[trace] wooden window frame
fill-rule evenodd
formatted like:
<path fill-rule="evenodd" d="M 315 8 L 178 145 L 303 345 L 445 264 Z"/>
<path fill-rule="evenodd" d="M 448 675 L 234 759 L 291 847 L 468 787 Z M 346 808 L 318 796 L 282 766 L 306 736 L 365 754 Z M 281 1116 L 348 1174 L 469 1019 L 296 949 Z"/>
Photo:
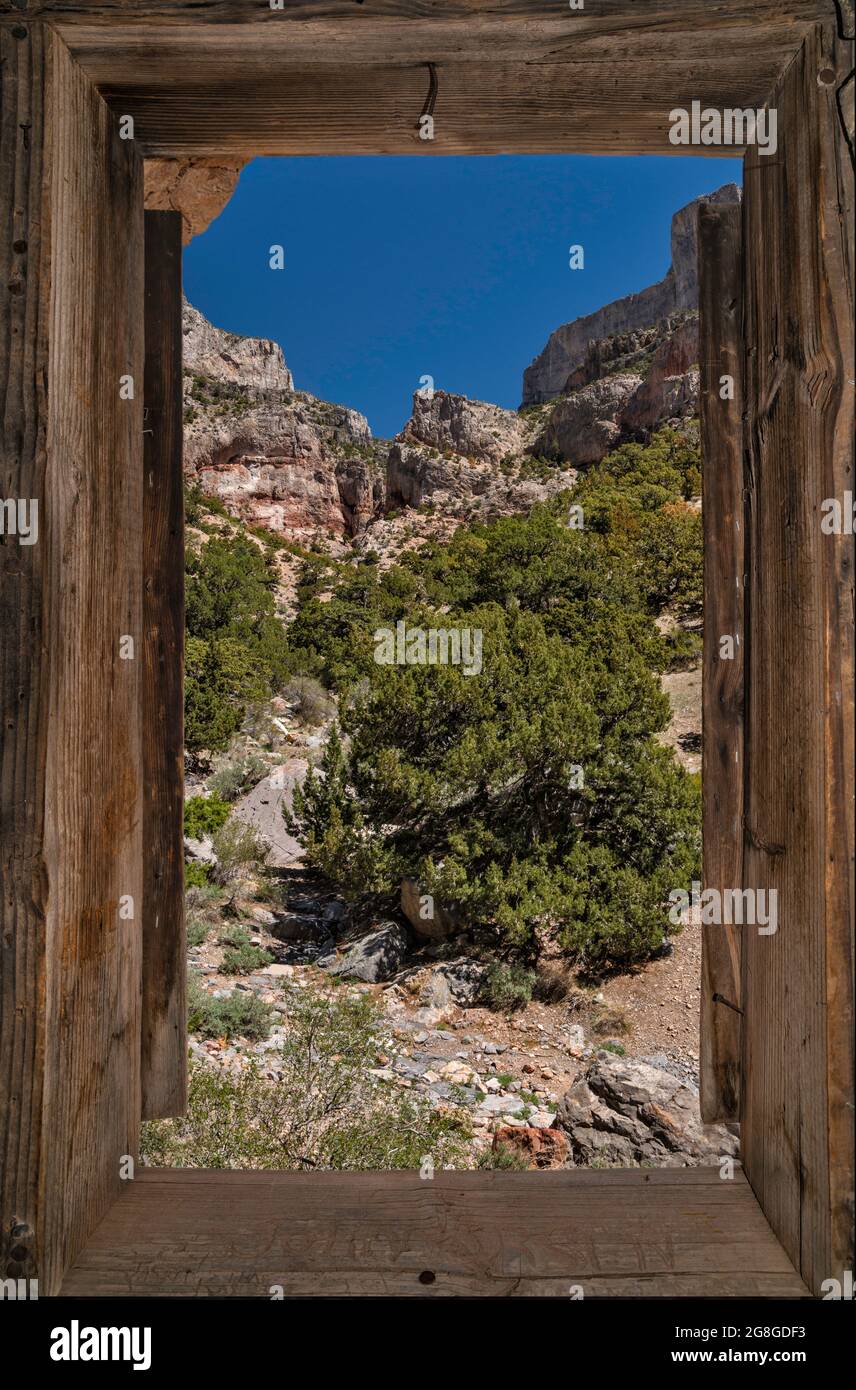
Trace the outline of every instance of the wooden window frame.
<path fill-rule="evenodd" d="M 297 1293 L 557 1292 L 576 1282 L 596 1293 L 806 1294 L 852 1266 L 854 698 L 853 536 L 820 533 L 821 503 L 853 489 L 852 40 L 835 0 L 590 0 L 579 14 L 529 0 L 379 0 L 362 10 L 344 0 L 291 0 L 285 11 L 229 0 L 199 8 L 184 0 L 0 0 L 2 276 L 3 495 L 39 499 L 42 537 L 32 548 L 2 544 L 0 1004 L 0 1277 L 38 1278 L 40 1292 L 261 1293 L 267 1279 Z M 704 1118 L 741 1120 L 744 1174 L 723 1183 L 715 1170 L 451 1174 L 277 1174 L 144 1171 L 124 1182 L 123 1155 L 135 1156 L 140 1118 L 179 1113 L 185 1101 L 184 950 L 180 830 L 182 587 L 179 235 L 177 214 L 143 214 L 143 158 L 302 153 L 735 153 L 732 149 L 676 150 L 667 140 L 669 109 L 690 104 L 777 108 L 778 152 L 746 151 L 743 210 L 707 208 L 701 215 L 702 428 L 705 454 L 704 882 L 778 890 L 780 927 L 775 942 L 748 931 L 704 933 L 701 1065 Z M 440 75 L 434 142 L 417 140 L 430 62 Z M 231 1233 L 238 1229 L 275 1235 L 264 1264 Z M 739 635 L 738 662 L 718 661 L 716 638 Z M 120 139 L 118 117 L 134 116 L 135 139 Z M 720 399 L 721 375 L 735 377 L 735 401 Z M 131 635 L 138 659 L 121 659 L 119 638 Z M 135 380 L 133 400 L 119 395 L 119 376 Z"/>

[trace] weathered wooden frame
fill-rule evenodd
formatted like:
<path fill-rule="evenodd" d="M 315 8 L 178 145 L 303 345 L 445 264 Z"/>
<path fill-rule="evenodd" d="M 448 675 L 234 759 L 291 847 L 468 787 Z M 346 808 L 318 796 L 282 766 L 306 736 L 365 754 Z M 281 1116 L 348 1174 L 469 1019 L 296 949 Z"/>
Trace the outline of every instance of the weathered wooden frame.
<path fill-rule="evenodd" d="M 2 828 L 0 1277 L 38 1278 L 41 1292 L 261 1292 L 268 1278 L 294 1292 L 552 1292 L 576 1282 L 594 1293 L 802 1293 L 852 1267 L 853 639 L 853 536 L 821 533 L 821 503 L 852 489 L 852 6 L 832 0 L 589 0 L 580 13 L 555 0 L 290 0 L 277 12 L 264 0 L 0 0 L 2 255 L 3 496 L 39 499 L 42 537 L 32 548 L 3 544 L 0 812 Z M 703 1104 L 707 1118 L 741 1118 L 745 1175 L 726 1185 L 715 1172 L 438 1175 L 432 1185 L 408 1174 L 300 1175 L 145 1173 L 123 1182 L 123 1156 L 136 1154 L 139 1118 L 178 1112 L 184 1101 L 180 914 L 181 556 L 177 218 L 143 214 L 142 158 L 243 153 L 681 152 L 667 142 L 668 111 L 696 100 L 718 107 L 775 105 L 779 115 L 777 156 L 747 152 L 742 237 L 732 211 L 702 216 L 702 415 L 706 468 L 705 883 L 778 889 L 780 933 L 705 932 L 702 1047 Z M 242 1251 L 223 1203 L 276 1229 L 263 1271 Z M 435 140 L 417 140 L 430 62 L 439 74 Z M 738 634 L 742 662 L 718 662 L 715 640 Z M 716 387 L 723 372 L 735 377 L 735 400 L 723 402 Z M 135 140 L 119 139 L 120 116 L 134 116 Z M 133 636 L 137 659 L 125 660 L 119 643 Z M 119 378 L 134 378 L 134 397 L 120 396 Z"/>

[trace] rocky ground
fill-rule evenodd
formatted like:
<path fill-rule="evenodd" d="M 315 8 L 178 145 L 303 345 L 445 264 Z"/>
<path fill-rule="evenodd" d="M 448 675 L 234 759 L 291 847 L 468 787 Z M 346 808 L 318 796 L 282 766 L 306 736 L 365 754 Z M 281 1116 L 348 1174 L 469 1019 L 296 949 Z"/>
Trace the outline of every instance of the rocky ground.
<path fill-rule="evenodd" d="M 472 1125 L 471 1162 L 488 1149 L 509 1145 L 538 1167 L 566 1164 L 650 1163 L 654 1166 L 713 1162 L 736 1151 L 733 1137 L 719 1127 L 704 1132 L 698 1119 L 695 1033 L 698 993 L 698 929 L 688 931 L 671 955 L 596 989 L 567 978 L 562 998 L 547 1002 L 536 999 L 514 1013 L 498 1013 L 481 1002 L 486 966 L 463 937 L 440 943 L 415 943 L 401 923 L 391 922 L 352 935 L 345 904 L 296 869 L 282 870 L 277 877 L 278 904 L 242 897 L 230 908 L 250 930 L 253 943 L 269 952 L 273 962 L 248 975 L 225 975 L 219 926 L 214 921 L 202 942 L 188 949 L 189 964 L 215 999 L 236 992 L 252 993 L 283 1020 L 264 1041 L 191 1038 L 191 1054 L 209 1066 L 239 1070 L 255 1057 L 273 1082 L 280 1075 L 277 1054 L 287 1029 L 288 987 L 332 999 L 342 988 L 373 998 L 382 1012 L 384 1031 L 373 1074 L 383 1082 L 423 1093 L 434 1102 L 464 1107 Z"/>

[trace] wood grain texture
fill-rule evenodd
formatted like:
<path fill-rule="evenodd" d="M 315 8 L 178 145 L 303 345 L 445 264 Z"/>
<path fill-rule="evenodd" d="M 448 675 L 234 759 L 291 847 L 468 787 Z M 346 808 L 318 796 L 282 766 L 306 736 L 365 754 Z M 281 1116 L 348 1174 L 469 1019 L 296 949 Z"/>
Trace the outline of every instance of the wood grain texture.
<path fill-rule="evenodd" d="M 718 0 L 714 7 L 706 0 L 587 0 L 583 11 L 570 12 L 566 0 L 372 0 L 366 11 L 348 0 L 286 0 L 283 11 L 272 11 L 268 0 L 23 0 L 0 0 L 0 13 L 60 19 L 73 23 L 93 20 L 115 28 L 117 19 L 139 21 L 153 18 L 164 24 L 186 22 L 188 18 L 200 24 L 242 23 L 292 26 L 312 20 L 335 20 L 350 28 L 371 25 L 379 17 L 409 24 L 421 18 L 436 23 L 455 17 L 479 24 L 487 17 L 499 17 L 513 23 L 527 22 L 546 13 L 569 18 L 570 23 L 584 30 L 619 25 L 623 27 L 681 27 L 691 22 L 698 27 L 716 27 L 724 21 L 736 21 L 759 27 L 772 20 L 785 20 L 799 24 L 834 14 L 832 0 Z"/>
<path fill-rule="evenodd" d="M 180 212 L 150 211 L 145 213 L 145 306 L 142 739 L 143 743 L 143 849 L 141 1074 L 143 1119 L 181 1115 L 186 1103 L 187 1051 L 183 833 L 184 561 L 181 282 L 182 225 Z"/>
<path fill-rule="evenodd" d="M 281 1285 L 286 1296 L 375 1295 L 568 1295 L 570 1284 L 580 1284 L 586 1296 L 751 1296 L 805 1297 L 807 1292 L 772 1234 L 742 1173 L 724 1182 L 717 1169 L 600 1171 L 577 1170 L 549 1173 L 436 1173 L 433 1181 L 422 1181 L 416 1173 L 288 1173 L 144 1169 L 111 1210 L 66 1278 L 62 1291 L 66 1295 L 250 1296 L 270 1298 L 272 1285 Z"/>
<path fill-rule="evenodd" d="M 55 1292 L 65 1269 L 119 1189 L 119 1157 L 135 1150 L 139 1111 L 139 921 L 120 917 L 120 898 L 129 895 L 138 914 L 142 891 L 139 660 L 120 660 L 120 637 L 141 634 L 140 516 L 142 496 L 142 401 L 121 401 L 119 377 L 129 373 L 142 385 L 142 167 L 131 146 L 117 138 L 110 113 L 57 38 L 36 24 L 19 37 L 2 30 L 4 230 L 0 312 L 3 413 L 3 496 L 38 500 L 39 539 L 32 547 L 3 542 L 2 714 L 4 731 L 0 785 L 3 866 L 0 1037 L 0 1129 L 3 1139 L 0 1270 L 4 1276 L 37 1277 L 41 1294 Z"/>
<path fill-rule="evenodd" d="M 689 70 L 679 51 L 673 61 L 654 51 L 648 64 L 628 59 L 625 64 L 544 63 L 444 64 L 440 71 L 433 140 L 421 140 L 417 128 L 429 84 L 425 67 L 267 68 L 265 75 L 246 77 L 240 64 L 233 66 L 233 81 L 198 81 L 188 68 L 183 85 L 152 82 L 145 89 L 104 83 L 101 94 L 117 114 L 131 114 L 144 150 L 150 157 L 358 153 L 443 155 L 557 152 L 727 156 L 742 153 L 735 147 L 707 146 L 693 150 L 669 142 L 669 110 L 699 97 L 706 103 L 724 92 L 716 72 Z M 762 71 L 751 50 L 725 87 L 724 105 L 759 106 L 781 66 L 778 60 Z M 667 100 L 660 95 L 665 89 L 676 96 Z"/>
<path fill-rule="evenodd" d="M 719 62 L 724 39 L 711 40 L 697 62 L 688 61 L 684 44 L 659 42 L 649 36 L 588 60 L 443 62 L 439 69 L 433 141 L 419 139 L 418 122 L 429 86 L 425 60 L 400 66 L 384 63 L 381 49 L 371 65 L 296 67 L 267 51 L 256 68 L 238 41 L 231 44 L 231 57 L 201 61 L 200 44 L 139 86 L 133 77 L 118 75 L 98 83 L 105 99 L 117 114 L 132 114 L 141 146 L 151 157 L 357 153 L 442 155 L 554 152 L 735 156 L 736 147 L 706 146 L 691 150 L 669 142 L 669 111 L 697 99 L 719 105 L 758 108 L 794 49 L 791 40 L 760 60 L 756 42 L 745 36 L 726 35 L 727 66 Z"/>
<path fill-rule="evenodd" d="M 773 1228 L 812 1289 L 852 1267 L 853 1057 L 852 1010 L 854 725 L 853 536 L 822 534 L 823 502 L 853 490 L 853 170 L 837 111 L 835 89 L 852 64 L 852 49 L 827 26 L 812 33 L 770 100 L 778 112 L 778 152 L 774 158 L 747 156 L 745 178 L 747 465 L 749 536 L 744 884 L 778 892 L 777 934 L 745 933 L 742 1136 L 746 1171 Z"/>
<path fill-rule="evenodd" d="M 739 74 L 745 82 L 752 75 L 747 59 L 754 52 L 756 84 L 760 87 L 765 72 L 791 55 L 805 30 L 782 18 L 772 19 L 761 28 L 720 15 L 717 24 L 707 28 L 689 21 L 668 26 L 642 25 L 629 19 L 604 26 L 583 12 L 545 11 L 521 23 L 486 15 L 477 19 L 413 19 L 404 23 L 351 7 L 360 22 L 342 24 L 342 18 L 311 22 L 205 24 L 198 19 L 169 25 L 147 21 L 122 25 L 122 43 L 116 41 L 116 24 L 58 23 L 64 39 L 94 82 L 140 88 L 155 83 L 166 87 L 219 78 L 223 87 L 240 78 L 270 78 L 272 72 L 311 67 L 412 66 L 426 63 L 512 63 L 565 64 L 595 73 L 616 64 L 625 71 L 638 64 L 650 64 L 658 52 L 668 64 L 680 57 L 697 80 L 710 81 L 703 73 L 711 66 L 723 85 L 732 85 Z M 618 83 L 613 84 L 617 100 L 622 98 Z"/>
<path fill-rule="evenodd" d="M 704 561 L 703 763 L 702 775 L 704 887 L 720 891 L 741 888 L 743 880 L 743 708 L 744 614 L 742 229 L 740 206 L 704 205 L 699 210 L 700 405 L 703 489 Z M 702 929 L 702 980 L 700 1010 L 700 1093 L 702 1117 L 707 1124 L 739 1118 L 741 1022 L 741 928 L 730 925 L 705 925 Z M 734 383 L 730 398 L 720 395 L 723 376 Z M 722 638 L 732 641 L 724 654 Z"/>
<path fill-rule="evenodd" d="M 0 1116 L 0 1276 L 37 1277 L 42 1235 L 39 1230 L 45 1067 L 45 957 L 49 887 L 45 859 L 45 769 L 50 655 L 46 647 L 45 569 L 48 563 L 43 532 L 40 545 L 22 546 L 5 534 L 0 540 L 0 711 L 2 726 L 0 745 Z M 45 276 L 50 253 L 50 229 L 43 224 L 42 185 L 45 174 L 45 85 L 48 73 L 43 30 L 24 42 L 0 31 L 0 200 L 0 397 L 3 401 L 1 498 L 45 498 L 47 406 L 47 340 L 49 305 Z"/>
<path fill-rule="evenodd" d="M 834 14 L 833 1 L 727 0 L 591 0 L 581 12 L 559 0 L 376 0 L 366 6 L 334 0 L 291 0 L 283 11 L 272 11 L 266 1 L 171 0 L 37 4 L 29 12 L 49 14 L 71 51 L 117 112 L 134 115 L 140 144 L 150 156 L 360 153 L 478 154 L 507 152 L 686 153 L 668 142 L 668 111 L 675 105 L 759 106 L 793 56 L 814 18 Z M 417 124 L 427 89 L 426 62 L 440 65 L 434 141 L 419 140 Z M 699 154 L 735 153 L 705 146 Z"/>

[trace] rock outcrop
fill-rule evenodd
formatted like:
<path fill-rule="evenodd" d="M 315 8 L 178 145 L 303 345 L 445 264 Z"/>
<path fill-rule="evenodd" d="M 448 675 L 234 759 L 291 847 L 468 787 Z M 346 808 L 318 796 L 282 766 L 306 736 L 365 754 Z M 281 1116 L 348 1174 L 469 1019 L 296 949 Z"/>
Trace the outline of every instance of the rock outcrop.
<path fill-rule="evenodd" d="M 184 356 L 184 469 L 206 494 L 219 497 L 236 517 L 286 535 L 321 530 L 340 536 L 357 534 L 384 504 L 385 478 L 375 459 L 371 432 L 364 416 L 348 407 L 331 404 L 296 390 L 280 346 L 270 340 L 246 338 L 215 328 L 193 307 L 185 303 L 183 314 Z"/>
<path fill-rule="evenodd" d="M 271 340 L 246 337 L 216 328 L 195 308 L 185 300 L 182 307 L 183 364 L 185 375 L 196 375 L 210 381 L 243 386 L 248 389 L 293 392 L 294 386 L 292 374 L 286 364 L 281 347 Z"/>
<path fill-rule="evenodd" d="M 602 1053 L 560 1101 L 555 1123 L 568 1134 L 573 1162 L 578 1165 L 621 1166 L 640 1164 L 662 1167 L 715 1165 L 724 1157 L 733 1158 L 738 1154 L 739 1142 L 724 1126 L 702 1126 L 697 1093 L 687 1083 L 666 1070 L 642 1062 L 611 1058 Z"/>
<path fill-rule="evenodd" d="M 492 404 L 441 391 L 434 391 L 427 395 L 418 390 L 413 397 L 412 415 L 398 439 L 405 445 L 414 444 L 427 446 L 444 454 L 452 454 L 473 460 L 498 463 L 504 458 L 520 455 L 524 450 L 526 439 L 525 423 L 518 414 Z"/>
<path fill-rule="evenodd" d="M 203 232 L 220 213 L 234 192 L 241 170 L 247 161 L 241 158 L 228 160 L 220 157 L 201 157 L 185 159 L 146 159 L 144 163 L 144 185 L 145 207 L 150 210 L 177 211 L 182 215 L 182 240 L 185 245 L 195 236 Z"/>
<path fill-rule="evenodd" d="M 645 329 L 676 313 L 698 307 L 697 261 L 697 210 L 700 203 L 734 203 L 740 201 L 741 191 L 736 184 L 727 184 L 709 195 L 692 201 L 673 215 L 671 227 L 672 263 L 664 279 L 640 292 L 613 302 L 594 312 L 565 324 L 552 333 L 544 349 L 525 371 L 523 382 L 523 405 L 537 405 L 553 399 L 566 389 L 567 380 L 586 360 L 590 343 L 637 329 Z"/>
<path fill-rule="evenodd" d="M 574 462 L 578 466 L 588 466 L 598 462 L 619 442 L 621 433 L 620 421 L 630 402 L 643 383 L 640 376 L 618 374 L 593 382 L 561 399 L 550 415 L 545 428 L 539 439 L 539 451 L 549 457 L 557 456 Z"/>
<path fill-rule="evenodd" d="M 489 519 L 525 510 L 574 484 L 576 473 L 553 467 L 533 477 L 531 454 L 538 423 L 497 406 L 436 390 L 430 397 L 414 394 L 412 416 L 388 450 L 386 477 L 386 508 L 418 508 L 427 502 L 451 515 Z"/>
<path fill-rule="evenodd" d="M 683 421 L 696 413 L 699 387 L 697 313 L 692 312 L 667 318 L 662 324 L 642 332 L 623 334 L 589 344 L 585 361 L 570 375 L 565 395 L 538 412 L 544 423 L 532 447 L 534 452 L 581 468 L 599 462 L 611 449 L 628 440 L 645 441 L 658 427 Z"/>
<path fill-rule="evenodd" d="M 697 413 L 699 382 L 699 345 L 697 316 L 693 314 L 686 317 L 673 326 L 668 324 L 669 331 L 656 348 L 646 376 L 622 412 L 619 423 L 625 436 L 644 439 L 664 424 L 684 420 Z"/>

